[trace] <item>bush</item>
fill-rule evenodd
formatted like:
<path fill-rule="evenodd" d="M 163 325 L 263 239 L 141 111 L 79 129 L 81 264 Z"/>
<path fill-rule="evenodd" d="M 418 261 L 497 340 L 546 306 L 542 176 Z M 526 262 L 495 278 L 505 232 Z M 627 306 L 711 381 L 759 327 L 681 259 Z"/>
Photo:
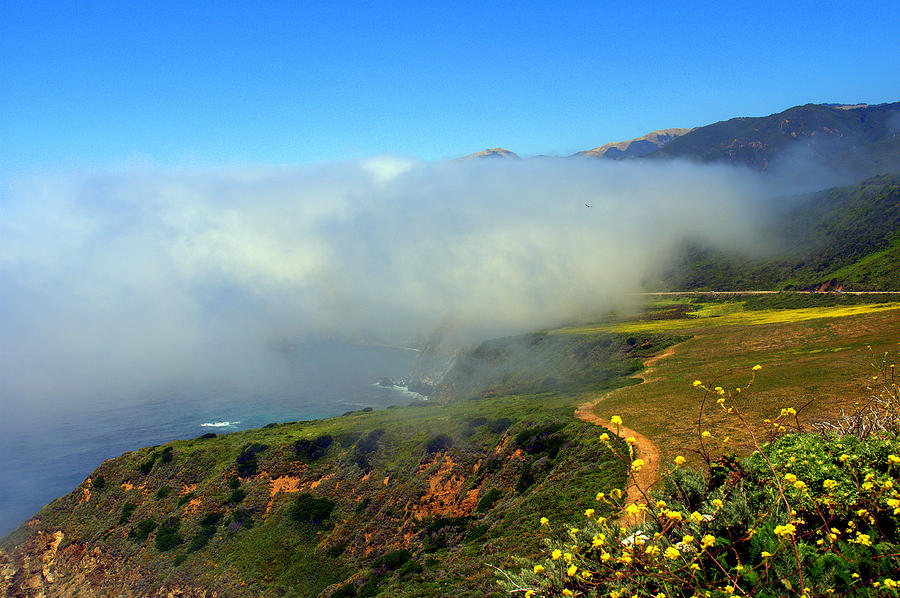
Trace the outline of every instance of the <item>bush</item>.
<path fill-rule="evenodd" d="M 160 525 L 156 535 L 154 543 L 157 549 L 161 552 L 165 552 L 181 544 L 183 541 L 181 537 L 178 533 L 180 526 L 180 520 L 176 517 L 170 517 Z"/>
<path fill-rule="evenodd" d="M 327 498 L 321 497 L 317 497 L 308 493 L 300 493 L 292 503 L 288 510 L 289 517 L 295 522 L 317 526 L 322 525 L 329 517 L 335 506 L 334 502 Z"/>
<path fill-rule="evenodd" d="M 426 453 L 431 454 L 446 450 L 453 446 L 453 442 L 452 438 L 445 434 L 439 434 L 432 437 L 426 442 Z"/>
<path fill-rule="evenodd" d="M 158 499 L 164 499 L 168 497 L 171 491 L 170 486 L 162 486 L 156 491 L 155 496 Z"/>
<path fill-rule="evenodd" d="M 491 489 L 480 499 L 476 508 L 476 513 L 482 513 L 491 510 L 496 502 L 502 496 L 502 492 L 498 489 Z"/>
<path fill-rule="evenodd" d="M 378 558 L 374 561 L 372 567 L 378 569 L 395 570 L 397 569 L 409 561 L 413 557 L 409 550 L 405 549 L 399 549 L 386 554 Z"/>
<path fill-rule="evenodd" d="M 202 440 L 216 438 L 217 434 L 213 432 L 208 432 L 197 437 L 197 440 Z"/>
<path fill-rule="evenodd" d="M 326 453 L 333 441 L 332 436 L 325 434 L 318 437 L 312 440 L 304 439 L 298 440 L 294 445 L 294 449 L 297 456 L 308 461 L 314 461 L 323 457 Z"/>
<path fill-rule="evenodd" d="M 93 490 L 98 492 L 103 490 L 106 484 L 105 477 L 102 475 L 92 479 L 91 484 Z"/>
<path fill-rule="evenodd" d="M 123 506 L 121 515 L 117 525 L 122 525 L 128 521 L 136 508 L 135 504 L 130 502 L 126 502 Z"/>
<path fill-rule="evenodd" d="M 201 549 L 205 547 L 215 533 L 216 528 L 218 524 L 223 518 L 224 514 L 220 512 L 214 512 L 206 515 L 200 521 L 200 529 L 190 542 L 187 549 L 188 552 L 193 552 Z"/>
<path fill-rule="evenodd" d="M 246 496 L 246 493 L 243 489 L 237 488 L 232 490 L 232 492 L 225 504 L 234 505 L 240 504 Z"/>
<path fill-rule="evenodd" d="M 505 431 L 514 423 L 511 419 L 507 418 L 500 418 L 498 419 L 492 420 L 487 423 L 487 429 L 491 432 L 495 434 L 501 433 Z"/>
<path fill-rule="evenodd" d="M 370 460 L 370 455 L 377 451 L 379 439 L 384 435 L 385 429 L 376 429 L 361 437 L 357 444 L 352 461 L 361 469 L 366 472 L 370 471 L 372 467 Z"/>
<path fill-rule="evenodd" d="M 248 477 L 256 474 L 258 465 L 257 462 L 257 456 L 262 452 L 268 449 L 268 445 L 257 443 L 252 443 L 244 447 L 236 460 L 237 472 L 241 477 Z"/>
<path fill-rule="evenodd" d="M 143 543 L 157 526 L 156 521 L 152 518 L 141 520 L 129 533 L 129 537 L 138 543 Z"/>

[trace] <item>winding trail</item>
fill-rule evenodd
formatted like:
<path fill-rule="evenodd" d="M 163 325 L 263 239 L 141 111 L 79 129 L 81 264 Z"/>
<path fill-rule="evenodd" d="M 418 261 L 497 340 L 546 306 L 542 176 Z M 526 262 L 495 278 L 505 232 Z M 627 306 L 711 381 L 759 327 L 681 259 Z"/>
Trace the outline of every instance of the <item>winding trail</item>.
<path fill-rule="evenodd" d="M 645 436 L 634 430 L 623 425 L 618 427 L 619 437 L 627 437 L 632 436 L 636 439 L 635 448 L 636 455 L 644 461 L 644 465 L 639 472 L 629 479 L 629 483 L 626 489 L 626 504 L 634 504 L 643 497 L 642 491 L 647 493 L 657 480 L 657 474 L 660 462 L 660 453 L 655 444 Z M 595 406 L 620 389 L 615 389 L 602 395 L 598 399 L 581 404 L 574 413 L 575 417 L 583 421 L 607 428 L 615 432 L 616 428 L 610 421 L 599 417 L 594 412 Z M 674 344 L 662 352 L 649 358 L 644 361 L 645 369 L 639 376 L 642 384 L 655 380 L 650 375 L 655 364 L 659 361 L 674 355 Z"/>

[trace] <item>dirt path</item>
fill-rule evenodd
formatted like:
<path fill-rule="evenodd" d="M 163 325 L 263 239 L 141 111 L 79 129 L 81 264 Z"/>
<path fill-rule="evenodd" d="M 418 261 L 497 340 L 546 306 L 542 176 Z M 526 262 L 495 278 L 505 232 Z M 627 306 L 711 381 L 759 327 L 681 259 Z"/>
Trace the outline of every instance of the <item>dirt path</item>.
<path fill-rule="evenodd" d="M 635 438 L 635 456 L 643 460 L 645 464 L 629 483 L 626 489 L 627 495 L 627 504 L 632 504 L 643 498 L 641 491 L 648 492 L 656 480 L 660 462 L 660 454 L 655 444 L 645 436 L 627 426 L 618 426 L 619 437 L 627 437 L 631 436 Z M 615 432 L 616 428 L 610 421 L 599 417 L 594 412 L 594 407 L 619 389 L 601 395 L 598 399 L 581 404 L 574 413 L 575 417 L 586 422 L 605 427 Z M 640 375 L 642 385 L 654 379 L 650 376 L 654 365 L 661 360 L 674 355 L 675 346 L 670 346 L 664 351 L 645 360 L 644 364 L 646 369 Z"/>

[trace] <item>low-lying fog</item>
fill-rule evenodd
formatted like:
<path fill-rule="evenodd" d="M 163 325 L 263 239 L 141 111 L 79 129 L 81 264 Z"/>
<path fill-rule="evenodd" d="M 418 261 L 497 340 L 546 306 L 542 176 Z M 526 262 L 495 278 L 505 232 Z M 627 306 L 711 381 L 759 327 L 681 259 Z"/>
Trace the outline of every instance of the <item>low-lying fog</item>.
<path fill-rule="evenodd" d="M 763 223 L 761 197 L 767 193 L 757 174 L 733 167 L 676 163 L 538 159 L 522 161 L 490 160 L 432 163 L 382 156 L 362 161 L 287 168 L 253 167 L 213 170 L 141 169 L 71 174 L 34 174 L 7 181 L 0 193 L 0 396 L 6 410 L 101 399 L 123 401 L 181 382 L 250 388 L 259 383 L 272 352 L 307 338 L 393 343 L 416 342 L 436 326 L 454 326 L 467 339 L 540 328 L 588 314 L 599 314 L 639 290 L 641 281 L 664 266 L 679 241 L 690 236 L 719 246 L 752 250 Z"/>

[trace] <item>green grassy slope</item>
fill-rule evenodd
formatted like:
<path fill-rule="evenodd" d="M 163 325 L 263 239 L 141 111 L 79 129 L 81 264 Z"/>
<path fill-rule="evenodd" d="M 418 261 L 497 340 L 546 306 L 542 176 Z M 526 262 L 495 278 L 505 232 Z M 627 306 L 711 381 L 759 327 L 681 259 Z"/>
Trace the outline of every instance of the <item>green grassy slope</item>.
<path fill-rule="evenodd" d="M 773 237 L 782 250 L 777 257 L 757 258 L 723 252 L 695 246 L 686 248 L 682 258 L 657 285 L 668 288 L 748 290 L 753 289 L 810 289 L 825 284 L 830 288 L 841 286 L 846 290 L 900 290 L 900 175 L 883 175 L 871 178 L 859 184 L 831 189 L 793 200 L 773 232 Z"/>

